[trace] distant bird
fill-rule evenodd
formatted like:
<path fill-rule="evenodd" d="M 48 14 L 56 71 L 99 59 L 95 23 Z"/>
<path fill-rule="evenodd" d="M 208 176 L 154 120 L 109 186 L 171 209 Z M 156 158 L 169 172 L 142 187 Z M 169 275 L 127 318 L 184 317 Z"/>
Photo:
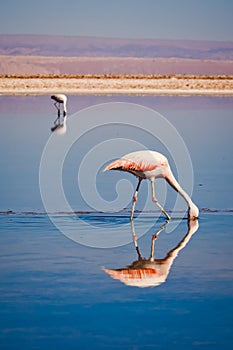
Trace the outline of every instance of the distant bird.
<path fill-rule="evenodd" d="M 67 99 L 66 95 L 62 94 L 51 95 L 51 99 L 55 101 L 55 103 L 54 104 L 57 110 L 58 114 L 56 119 L 54 123 L 54 125 L 51 129 L 52 133 L 53 132 L 55 131 L 58 134 L 65 134 L 66 132 L 66 122 L 67 112 L 67 108 L 66 103 L 67 105 Z M 63 106 L 63 121 L 61 124 L 60 115 L 61 109 L 60 105 L 62 104 Z"/>
<path fill-rule="evenodd" d="M 60 114 L 60 104 L 63 104 L 63 116 L 64 118 L 67 114 L 67 106 L 66 108 L 67 99 L 66 95 L 62 94 L 55 94 L 57 95 L 53 95 L 52 94 L 51 99 L 55 101 L 55 103 L 54 104 L 58 111 L 58 114 Z"/>
<path fill-rule="evenodd" d="M 141 151 L 133 152 L 125 155 L 119 159 L 114 161 L 105 167 L 104 171 L 109 170 L 117 170 L 129 172 L 138 177 L 138 184 L 135 192 L 133 197 L 133 201 L 130 219 L 133 220 L 134 210 L 138 195 L 139 188 L 142 180 L 147 179 L 151 181 L 152 197 L 152 201 L 155 203 L 168 219 L 171 219 L 169 215 L 163 207 L 159 203 L 155 196 L 154 184 L 154 180 L 158 178 L 164 178 L 184 199 L 188 205 L 188 215 L 190 220 L 193 220 L 197 218 L 199 214 L 199 211 L 197 207 L 192 201 L 188 194 L 183 190 L 173 175 L 166 157 L 160 153 L 154 151 L 148 150 L 143 150 Z"/>

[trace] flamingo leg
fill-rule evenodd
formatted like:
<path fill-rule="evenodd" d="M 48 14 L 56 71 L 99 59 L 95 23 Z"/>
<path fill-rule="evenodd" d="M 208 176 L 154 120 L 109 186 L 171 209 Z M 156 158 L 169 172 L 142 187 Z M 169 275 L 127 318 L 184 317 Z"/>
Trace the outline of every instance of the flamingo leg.
<path fill-rule="evenodd" d="M 158 207 L 167 218 L 169 221 L 171 218 L 164 208 L 162 207 L 158 201 L 155 196 L 154 183 L 154 181 L 151 181 L 152 196 L 152 200 Z"/>
<path fill-rule="evenodd" d="M 60 110 L 60 103 L 56 102 L 55 101 L 54 105 L 57 110 Z"/>
<path fill-rule="evenodd" d="M 131 222 L 132 236 L 134 244 L 138 257 L 139 260 L 142 260 L 142 257 L 140 252 L 139 249 L 137 242 L 137 238 L 134 226 L 134 224 L 133 219 Z"/>
<path fill-rule="evenodd" d="M 56 108 L 58 112 L 58 115 L 57 120 L 59 120 L 59 125 L 60 123 L 60 110 L 61 112 L 60 107 L 60 103 L 59 102 L 55 102 L 54 105 Z"/>
<path fill-rule="evenodd" d="M 130 220 L 132 221 L 133 219 L 135 207 L 137 199 L 139 189 L 142 179 L 143 178 L 139 178 L 138 184 L 133 197 L 133 201 L 132 206 Z"/>

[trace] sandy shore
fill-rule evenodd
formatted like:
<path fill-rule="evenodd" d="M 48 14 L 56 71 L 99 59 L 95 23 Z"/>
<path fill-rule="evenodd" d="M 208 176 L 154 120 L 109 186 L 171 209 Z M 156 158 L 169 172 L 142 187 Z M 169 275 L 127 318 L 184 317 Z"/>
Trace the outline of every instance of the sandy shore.
<path fill-rule="evenodd" d="M 217 77 L 189 77 L 185 76 L 157 77 L 112 77 L 53 77 L 9 77 L 0 77 L 0 95 L 47 95 L 57 93 L 61 93 L 73 95 L 86 95 L 90 94 L 97 95 L 127 94 L 132 95 L 212 95 L 233 96 L 233 76 Z"/>

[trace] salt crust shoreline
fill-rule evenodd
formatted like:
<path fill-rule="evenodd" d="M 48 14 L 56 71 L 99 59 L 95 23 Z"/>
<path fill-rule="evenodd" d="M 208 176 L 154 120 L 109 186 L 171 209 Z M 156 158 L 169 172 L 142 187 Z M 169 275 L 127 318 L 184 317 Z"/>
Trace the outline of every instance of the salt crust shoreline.
<path fill-rule="evenodd" d="M 5 77 L 0 79 L 0 95 L 4 96 L 9 95 L 47 95 L 57 93 L 61 93 L 73 95 L 129 95 L 198 95 L 221 96 L 233 96 L 233 80 L 229 77 L 218 79 L 186 78 L 186 77 L 178 79 L 174 77 L 170 78 L 143 79 L 129 78 L 126 79 L 122 78 L 97 78 L 59 78 L 13 78 Z"/>

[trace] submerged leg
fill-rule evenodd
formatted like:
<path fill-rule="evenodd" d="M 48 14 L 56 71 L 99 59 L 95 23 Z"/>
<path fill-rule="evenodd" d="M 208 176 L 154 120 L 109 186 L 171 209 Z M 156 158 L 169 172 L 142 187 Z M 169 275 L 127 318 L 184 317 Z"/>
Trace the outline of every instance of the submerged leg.
<path fill-rule="evenodd" d="M 139 188 L 142 180 L 143 179 L 139 178 L 138 184 L 133 197 L 133 202 L 131 212 L 130 220 L 132 221 L 133 219 L 134 212 L 137 199 Z"/>
<path fill-rule="evenodd" d="M 162 207 L 158 201 L 155 196 L 154 183 L 154 181 L 151 181 L 152 195 L 152 200 L 159 208 L 167 218 L 169 221 L 171 218 L 164 208 Z"/>

